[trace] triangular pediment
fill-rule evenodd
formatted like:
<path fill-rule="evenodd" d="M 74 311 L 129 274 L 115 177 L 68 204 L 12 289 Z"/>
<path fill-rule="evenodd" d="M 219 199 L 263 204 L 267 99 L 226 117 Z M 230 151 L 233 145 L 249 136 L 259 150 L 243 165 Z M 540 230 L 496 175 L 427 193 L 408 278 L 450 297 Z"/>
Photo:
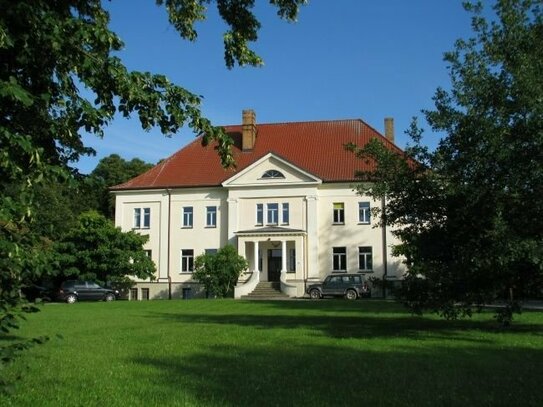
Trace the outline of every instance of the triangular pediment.
<path fill-rule="evenodd" d="M 223 187 L 244 187 L 290 185 L 297 185 L 318 184 L 322 183 L 322 180 L 280 157 L 272 153 L 269 153 L 222 183 Z"/>

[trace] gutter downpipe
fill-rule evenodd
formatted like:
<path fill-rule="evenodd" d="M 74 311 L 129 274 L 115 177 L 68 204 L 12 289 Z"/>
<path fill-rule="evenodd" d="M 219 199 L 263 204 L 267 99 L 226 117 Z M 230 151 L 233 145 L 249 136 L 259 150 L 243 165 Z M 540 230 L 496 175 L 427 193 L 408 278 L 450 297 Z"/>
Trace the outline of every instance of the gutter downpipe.
<path fill-rule="evenodd" d="M 168 299 L 172 301 L 172 283 L 170 273 L 170 259 L 171 255 L 170 251 L 171 231 L 171 189 L 167 188 L 166 190 L 168 194 L 168 217 L 167 240 L 167 267 L 168 289 Z"/>
<path fill-rule="evenodd" d="M 383 298 L 386 298 L 386 286 L 388 270 L 387 248 L 386 225 L 385 199 L 384 195 L 381 200 L 382 226 L 382 246 L 383 268 Z"/>

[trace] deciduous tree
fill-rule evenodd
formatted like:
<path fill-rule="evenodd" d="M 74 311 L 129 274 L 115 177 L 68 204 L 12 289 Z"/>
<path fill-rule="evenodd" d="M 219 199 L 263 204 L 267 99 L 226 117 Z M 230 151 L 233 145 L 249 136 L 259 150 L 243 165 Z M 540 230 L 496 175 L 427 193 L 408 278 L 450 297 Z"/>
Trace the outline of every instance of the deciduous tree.
<path fill-rule="evenodd" d="M 498 299 L 506 301 L 507 306 L 499 311 L 499 318 L 507 324 L 517 306 L 516 299 L 521 296 L 542 294 L 543 282 L 543 15 L 541 0 L 497 0 L 494 6 L 495 19 L 488 20 L 483 17 L 481 3 L 465 5 L 473 14 L 472 23 L 474 38 L 457 41 L 454 50 L 445 54 L 451 79 L 451 90 L 439 88 L 434 96 L 435 110 L 425 111 L 426 118 L 433 130 L 445 133 L 436 150 L 431 152 L 421 144 L 421 132 L 414 123 L 409 131 L 415 142 L 403 155 L 390 152 L 374 141 L 362 149 L 351 146 L 362 159 L 376 160 L 377 171 L 360 175 L 366 180 L 375 182 L 360 185 L 360 190 L 388 201 L 382 220 L 396 229 L 396 234 L 403 242 L 395 248 L 395 253 L 404 256 L 409 267 L 403 297 L 415 310 L 434 309 L 449 317 L 455 317 L 462 313 L 470 314 L 474 306 Z"/>

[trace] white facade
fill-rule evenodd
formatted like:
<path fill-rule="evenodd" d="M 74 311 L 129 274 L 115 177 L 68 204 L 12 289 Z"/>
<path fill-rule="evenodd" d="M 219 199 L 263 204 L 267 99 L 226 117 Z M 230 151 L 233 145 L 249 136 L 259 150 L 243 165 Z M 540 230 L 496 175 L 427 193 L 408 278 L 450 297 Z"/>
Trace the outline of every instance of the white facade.
<path fill-rule="evenodd" d="M 125 231 L 131 230 L 150 235 L 146 247 L 158 268 L 155 282 L 138 281 L 133 296 L 147 295 L 151 298 L 180 298 L 184 289 L 191 287 L 191 295 L 203 295 L 202 289 L 192 278 L 191 263 L 194 258 L 208 250 L 216 250 L 230 243 L 238 248 L 238 253 L 247 259 L 249 267 L 236 288 L 236 297 L 250 293 L 259 281 L 280 281 L 282 291 L 292 297 L 302 297 L 307 284 L 320 280 L 330 273 L 361 273 L 367 276 L 401 278 L 404 269 L 400 259 L 390 256 L 390 246 L 397 243 L 389 231 L 376 226 L 376 221 L 368 218 L 367 210 L 382 204 L 367 197 L 358 196 L 350 183 L 327 183 L 270 153 L 216 187 L 156 189 L 150 190 L 116 190 L 116 224 Z M 143 220 L 144 212 L 149 217 Z"/>

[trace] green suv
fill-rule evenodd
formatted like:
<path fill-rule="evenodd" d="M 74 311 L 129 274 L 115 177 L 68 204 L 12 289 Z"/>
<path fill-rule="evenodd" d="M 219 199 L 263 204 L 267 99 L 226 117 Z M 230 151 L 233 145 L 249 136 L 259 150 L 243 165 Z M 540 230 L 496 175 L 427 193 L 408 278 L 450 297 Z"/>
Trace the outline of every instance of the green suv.
<path fill-rule="evenodd" d="M 312 299 L 319 299 L 327 296 L 344 297 L 349 300 L 355 300 L 362 297 L 370 297 L 371 293 L 368 284 L 364 281 L 364 277 L 360 274 L 334 274 L 326 277 L 324 281 L 321 283 L 312 284 L 307 287 L 306 292 L 310 297 Z"/>

